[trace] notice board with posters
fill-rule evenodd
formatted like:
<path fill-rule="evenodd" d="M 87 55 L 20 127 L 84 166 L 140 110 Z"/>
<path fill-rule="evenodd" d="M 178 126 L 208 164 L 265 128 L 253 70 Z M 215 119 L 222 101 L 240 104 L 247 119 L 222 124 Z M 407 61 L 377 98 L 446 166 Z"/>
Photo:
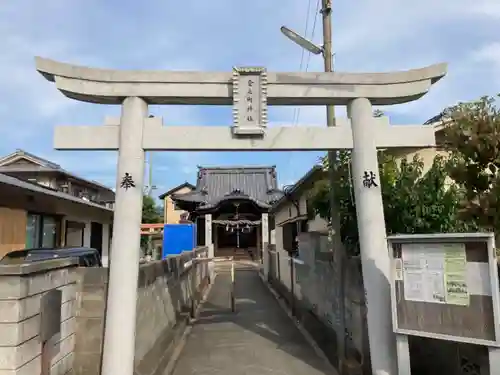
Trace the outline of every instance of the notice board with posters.
<path fill-rule="evenodd" d="M 493 346 L 500 346 L 500 325 L 498 269 L 493 234 L 485 233 L 469 233 L 463 234 L 398 235 L 388 237 L 388 244 L 392 267 L 391 298 L 394 331 L 399 334 L 411 335 Z"/>

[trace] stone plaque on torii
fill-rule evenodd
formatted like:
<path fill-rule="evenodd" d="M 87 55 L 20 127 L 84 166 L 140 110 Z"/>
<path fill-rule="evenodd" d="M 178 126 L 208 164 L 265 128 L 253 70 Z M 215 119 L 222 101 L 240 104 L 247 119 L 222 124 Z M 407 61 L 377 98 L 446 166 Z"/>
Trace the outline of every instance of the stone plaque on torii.
<path fill-rule="evenodd" d="M 302 151 L 352 149 L 353 176 L 363 271 L 368 309 L 368 326 L 371 360 L 374 374 L 396 374 L 397 369 L 395 341 L 392 329 L 390 297 L 390 271 L 380 185 L 378 177 L 377 148 L 422 148 L 435 146 L 434 129 L 430 126 L 391 126 L 387 118 L 372 118 L 372 105 L 389 105 L 409 102 L 424 96 L 432 85 L 446 74 L 446 63 L 415 70 L 387 73 L 273 73 L 261 68 L 235 68 L 230 72 L 119 71 L 79 67 L 37 57 L 37 70 L 69 98 L 86 102 L 122 105 L 122 113 L 119 119 L 108 118 L 103 126 L 62 126 L 55 129 L 54 148 L 61 150 L 119 150 L 118 172 L 103 360 L 103 375 L 133 375 L 137 283 L 142 199 L 144 151 Z M 183 104 L 233 105 L 233 126 L 163 126 L 162 118 L 148 118 L 148 105 Z M 267 127 L 267 105 L 347 105 L 349 119 L 337 119 L 337 127 Z M 263 231 L 263 242 L 268 243 L 268 231 Z M 124 182 L 130 188 L 122 188 Z"/>

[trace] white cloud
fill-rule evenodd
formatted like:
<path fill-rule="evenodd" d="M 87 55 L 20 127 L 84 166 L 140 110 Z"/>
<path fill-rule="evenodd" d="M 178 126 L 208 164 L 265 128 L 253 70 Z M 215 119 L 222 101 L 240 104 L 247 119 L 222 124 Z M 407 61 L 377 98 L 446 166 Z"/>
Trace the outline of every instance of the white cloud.
<path fill-rule="evenodd" d="M 473 60 L 480 62 L 488 63 L 493 65 L 498 70 L 498 74 L 500 77 L 500 42 L 495 42 L 483 46 L 474 52 L 472 56 Z"/>
<path fill-rule="evenodd" d="M 233 65 L 264 65 L 270 70 L 294 71 L 299 68 L 301 49 L 280 35 L 279 28 L 283 23 L 302 33 L 304 29 L 307 1 L 291 0 L 284 6 L 276 1 L 258 0 L 251 2 L 237 2 L 229 0 L 208 3 L 191 0 L 176 2 L 153 0 L 146 5 L 136 2 L 85 0 L 48 0 L 41 2 L 29 0 L 2 3 L 0 10 L 0 46 L 4 52 L 0 65 L 0 146 L 2 150 L 20 147 L 55 158 L 68 170 L 113 181 L 114 165 L 111 157 L 85 156 L 86 164 L 79 162 L 82 153 L 53 152 L 50 140 L 54 124 L 98 124 L 106 114 L 117 113 L 117 108 L 78 103 L 66 98 L 35 71 L 33 57 L 38 55 L 78 64 L 114 68 L 198 70 L 230 70 Z M 434 86 L 426 97 L 414 103 L 386 108 L 398 120 L 403 117 L 408 122 L 421 123 L 447 105 L 497 91 L 500 78 L 498 31 L 500 4 L 497 0 L 452 0 L 405 2 L 397 0 L 358 0 L 354 9 L 351 2 L 334 2 L 333 22 L 336 69 L 344 71 L 385 71 L 415 68 L 443 61 L 451 63 L 448 76 Z M 214 153 L 168 153 L 158 157 L 158 184 L 171 185 L 168 181 L 194 179 L 197 164 L 214 164 L 227 162 Z M 230 124 L 231 118 L 226 111 L 214 111 L 196 107 L 169 106 L 161 108 L 151 107 L 151 113 L 165 117 L 165 124 Z M 325 126 L 325 111 L 322 107 L 302 107 L 298 124 Z M 270 126 L 294 124 L 294 108 L 272 108 L 270 115 Z M 284 158 L 285 169 L 278 173 L 286 180 L 295 179 L 297 172 L 289 158 Z M 322 70 L 321 56 L 311 56 L 308 70 Z M 314 40 L 320 44 L 321 21 L 318 17 Z M 233 163 L 247 164 L 248 159 L 230 158 Z M 337 108 L 337 116 L 345 116 L 345 108 Z"/>

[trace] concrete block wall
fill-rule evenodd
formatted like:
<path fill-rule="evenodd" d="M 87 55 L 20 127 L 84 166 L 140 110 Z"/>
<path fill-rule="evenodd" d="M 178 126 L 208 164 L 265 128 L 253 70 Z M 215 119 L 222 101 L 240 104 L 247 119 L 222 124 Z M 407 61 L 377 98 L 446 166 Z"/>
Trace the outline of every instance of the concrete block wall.
<path fill-rule="evenodd" d="M 60 333 L 48 341 L 51 364 L 51 375 L 63 375 L 69 373 L 72 368 L 75 337 L 75 301 L 76 289 L 75 272 L 77 265 L 71 260 L 52 260 L 31 264 L 5 265 L 0 267 L 0 375 L 30 375 L 41 374 L 41 357 L 42 343 L 40 338 L 41 326 L 41 300 L 43 295 L 50 290 L 57 289 L 62 292 Z"/>
<path fill-rule="evenodd" d="M 76 275 L 77 284 L 76 297 L 75 320 L 76 327 L 75 346 L 75 357 L 73 367 L 73 374 L 98 374 L 101 367 L 102 340 L 104 328 L 104 315 L 105 311 L 109 268 L 78 268 Z"/>
<path fill-rule="evenodd" d="M 302 323 L 315 339 L 323 350 L 330 355 L 333 364 L 337 366 L 336 349 L 336 336 L 339 332 L 340 317 L 338 313 L 340 305 L 340 289 L 339 266 L 333 256 L 327 256 L 331 245 L 326 234 L 315 232 L 310 232 L 299 235 L 299 257 L 302 264 L 294 263 L 294 301 L 297 314 L 301 316 Z M 364 301 L 364 290 L 359 259 L 350 259 L 343 265 L 345 276 L 345 316 L 347 343 L 346 349 L 350 357 L 362 362 L 364 372 L 369 374 L 369 356 L 366 317 L 366 307 Z M 279 263 L 279 275 L 275 272 L 271 277 L 272 286 L 291 303 L 291 279 L 290 258 L 283 252 L 275 251 L 276 246 L 269 246 L 270 256 L 274 264 Z"/>
<path fill-rule="evenodd" d="M 191 297 L 194 293 L 198 299 L 202 290 L 207 284 L 209 274 L 207 262 L 193 262 L 193 257 L 207 257 L 207 248 L 203 247 L 191 252 L 185 252 L 178 256 L 171 256 L 164 260 L 141 264 L 138 283 L 137 321 L 135 360 L 136 374 L 162 374 L 177 341 L 181 336 L 185 327 L 191 306 Z M 78 285 L 76 315 L 76 336 L 74 370 L 73 375 L 96 375 L 100 373 L 107 285 L 108 269 L 97 269 L 83 268 L 78 270 Z"/>

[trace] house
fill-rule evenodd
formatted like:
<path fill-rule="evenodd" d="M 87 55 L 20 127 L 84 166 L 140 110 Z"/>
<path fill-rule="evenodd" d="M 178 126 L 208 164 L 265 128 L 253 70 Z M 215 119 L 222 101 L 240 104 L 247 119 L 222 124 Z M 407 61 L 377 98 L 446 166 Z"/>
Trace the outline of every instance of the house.
<path fill-rule="evenodd" d="M 97 249 L 103 257 L 103 263 L 107 265 L 112 230 L 114 191 L 100 184 L 80 178 L 66 171 L 56 164 L 21 150 L 14 153 L 0 159 L 0 257 L 12 250 L 27 248 L 71 246 L 89 246 Z"/>
<path fill-rule="evenodd" d="M 39 185 L 102 205 L 108 208 L 113 208 L 115 199 L 115 194 L 113 190 L 97 182 L 84 179 L 77 176 L 65 170 L 57 164 L 22 150 L 16 150 L 15 152 L 4 157 L 0 158 L 0 172 L 18 179 Z"/>
<path fill-rule="evenodd" d="M 274 166 L 268 167 L 254 167 L 237 166 L 233 167 L 217 167 L 211 168 L 199 167 L 196 186 L 194 190 L 187 193 L 172 194 L 172 198 L 178 208 L 188 211 L 190 217 L 197 225 L 197 245 L 205 245 L 205 218 L 210 215 L 212 223 L 212 236 L 215 256 L 252 256 L 256 258 L 260 256 L 262 244 L 261 226 L 263 214 L 268 214 L 273 204 L 284 195 L 278 188 L 276 168 Z M 271 219 L 268 226 L 272 227 Z"/>
<path fill-rule="evenodd" d="M 284 189 L 284 195 L 273 206 L 271 210 L 275 223 L 275 228 L 272 236 L 277 251 L 286 252 L 288 255 L 296 253 L 298 249 L 297 237 L 300 232 L 324 232 L 328 230 L 328 223 L 318 215 L 314 213 L 309 200 L 309 192 L 313 187 L 315 182 L 323 178 L 325 173 L 321 166 L 317 165 L 312 168 L 295 184 Z"/>
<path fill-rule="evenodd" d="M 171 199 L 173 194 L 185 194 L 191 192 L 196 187 L 188 182 L 183 183 L 171 189 L 158 197 L 163 201 L 164 205 L 164 224 L 177 224 L 186 219 L 188 212 L 177 207 L 175 202 Z"/>
<path fill-rule="evenodd" d="M 444 130 L 446 126 L 446 120 L 443 116 L 442 114 L 435 116 L 424 123 L 424 124 L 435 128 L 436 146 L 434 147 L 422 149 L 408 148 L 391 149 L 387 151 L 399 161 L 405 158 L 411 162 L 416 154 L 422 159 L 423 165 L 423 174 L 425 174 L 432 166 L 436 156 L 448 157 L 449 153 L 444 148 Z"/>

